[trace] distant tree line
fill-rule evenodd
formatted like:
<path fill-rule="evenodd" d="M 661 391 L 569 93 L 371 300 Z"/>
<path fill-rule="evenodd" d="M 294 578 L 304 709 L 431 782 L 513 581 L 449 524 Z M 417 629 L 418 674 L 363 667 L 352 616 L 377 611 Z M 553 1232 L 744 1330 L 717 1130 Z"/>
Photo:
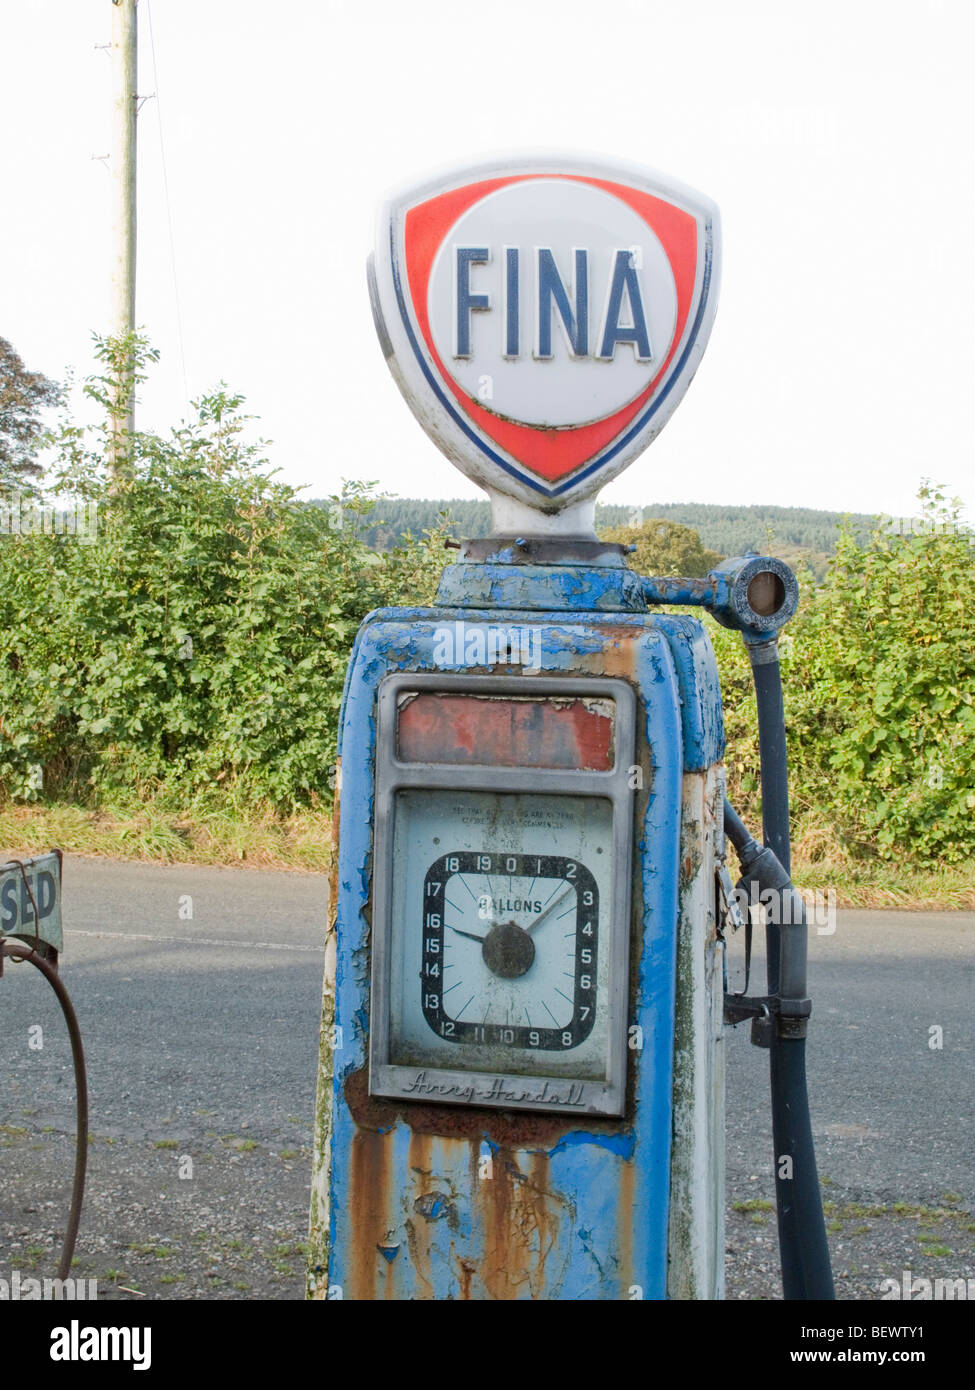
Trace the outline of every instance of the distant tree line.
<path fill-rule="evenodd" d="M 772 548 L 777 555 L 791 549 L 825 557 L 835 552 L 839 527 L 846 515 L 836 511 L 768 506 L 733 506 L 699 503 L 650 503 L 642 505 L 596 504 L 596 520 L 599 530 L 637 525 L 653 518 L 696 529 L 702 545 L 724 557 L 753 550 L 763 553 Z M 487 500 L 386 498 L 379 500 L 360 533 L 365 543 L 382 551 L 396 546 L 407 533 L 417 537 L 438 525 L 438 516 L 446 514 L 446 531 L 456 538 L 487 536 L 490 526 L 490 504 Z M 866 544 L 874 528 L 875 517 L 854 513 L 845 518 L 857 540 Z M 313 506 L 332 505 L 321 499 L 314 499 Z"/>

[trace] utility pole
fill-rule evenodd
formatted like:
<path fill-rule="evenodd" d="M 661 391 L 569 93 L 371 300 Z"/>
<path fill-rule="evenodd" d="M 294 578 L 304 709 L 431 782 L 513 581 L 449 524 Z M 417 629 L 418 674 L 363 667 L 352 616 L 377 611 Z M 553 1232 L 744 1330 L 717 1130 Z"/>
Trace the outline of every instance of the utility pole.
<path fill-rule="evenodd" d="M 111 161 L 115 199 L 112 289 L 112 336 L 122 339 L 135 330 L 137 217 L 137 0 L 112 0 L 113 133 Z M 120 365 L 112 453 L 113 468 L 125 456 L 134 430 L 134 363 L 131 358 Z"/>

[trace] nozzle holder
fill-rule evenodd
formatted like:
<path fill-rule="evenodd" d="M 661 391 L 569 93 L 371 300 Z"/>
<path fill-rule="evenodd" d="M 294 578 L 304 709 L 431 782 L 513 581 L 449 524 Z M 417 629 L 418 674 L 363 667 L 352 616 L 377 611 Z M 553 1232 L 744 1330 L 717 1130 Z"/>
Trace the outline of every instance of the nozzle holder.
<path fill-rule="evenodd" d="M 703 579 L 660 577 L 642 577 L 641 582 L 645 602 L 649 605 L 683 604 L 703 606 L 722 625 L 741 632 L 748 647 L 763 647 L 773 650 L 778 631 L 793 617 L 798 605 L 799 587 L 793 571 L 782 560 L 769 556 L 746 555 L 725 560 Z"/>
<path fill-rule="evenodd" d="M 799 596 L 799 587 L 794 572 L 782 561 L 772 556 L 747 556 L 728 559 L 714 569 L 709 576 L 716 581 L 715 598 L 708 607 L 715 619 L 724 626 L 741 632 L 746 642 L 752 644 L 766 642 L 775 637 L 796 612 Z"/>

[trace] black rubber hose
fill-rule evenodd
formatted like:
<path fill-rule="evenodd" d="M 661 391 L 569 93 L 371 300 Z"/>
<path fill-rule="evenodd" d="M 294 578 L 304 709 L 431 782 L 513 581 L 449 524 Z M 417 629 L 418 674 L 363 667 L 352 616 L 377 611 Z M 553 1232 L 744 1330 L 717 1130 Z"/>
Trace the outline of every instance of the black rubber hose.
<path fill-rule="evenodd" d="M 770 1067 L 777 1215 L 784 1298 L 788 1300 L 833 1300 L 835 1296 L 810 1119 L 805 1060 L 806 1038 L 773 1037 L 770 1053 Z"/>
<path fill-rule="evenodd" d="M 760 848 L 735 810 L 730 801 L 726 798 L 724 802 L 724 826 L 725 832 L 735 848 L 744 870 L 746 859 L 750 860 L 755 852 Z"/>
<path fill-rule="evenodd" d="M 806 923 L 804 907 L 792 884 L 787 759 L 783 693 L 777 647 L 771 642 L 749 646 L 757 702 L 765 851 L 758 846 L 727 802 L 725 821 L 727 833 L 739 852 L 745 876 L 775 891 L 780 908 L 789 894 L 790 912 L 766 913 L 766 939 L 768 995 L 798 998 L 806 991 Z M 778 1228 L 784 1297 L 788 1300 L 833 1300 L 835 1296 L 809 1112 L 804 1036 L 782 1036 L 783 1023 L 777 1018 L 770 1039 L 770 1080 Z M 783 930 L 790 933 L 783 970 Z M 777 862 L 774 869 L 764 860 L 769 851 Z"/>
<path fill-rule="evenodd" d="M 791 842 L 789 812 L 788 775 L 784 707 L 780 668 L 776 642 L 749 647 L 756 698 L 761 772 L 763 835 L 765 845 L 773 851 L 787 874 L 791 873 Z M 780 937 L 777 927 L 766 929 L 766 955 L 767 987 L 770 994 L 778 993 Z"/>
<path fill-rule="evenodd" d="M 788 1300 L 831 1299 L 835 1298 L 810 1120 L 805 1061 L 805 1037 L 781 1036 L 777 1016 L 770 1046 L 770 1071 L 777 1214 L 784 1297 Z M 753 885 L 760 895 L 772 893 L 773 910 L 767 913 L 767 934 L 789 932 L 791 937 L 781 958 L 782 998 L 800 1000 L 806 995 L 806 921 L 804 904 L 774 852 L 756 842 L 729 802 L 725 801 L 725 830 L 738 854 L 750 902 L 754 900 Z"/>
<path fill-rule="evenodd" d="M 58 1271 L 58 1279 L 63 1281 L 69 1278 L 82 1209 L 86 1176 L 88 1141 L 88 1100 L 86 1070 L 83 1046 L 76 1015 L 68 992 L 52 965 L 28 945 L 11 939 L 0 943 L 0 956 L 31 963 L 45 976 L 57 996 L 66 1022 L 72 1050 L 76 1090 L 77 1116 L 76 1153 L 73 1188 L 69 1213 Z"/>
<path fill-rule="evenodd" d="M 791 845 L 790 841 L 788 775 L 783 694 L 777 648 L 774 642 L 749 647 L 757 703 L 758 725 L 761 760 L 761 779 L 763 814 L 763 835 L 765 843 L 775 854 L 787 874 L 791 874 Z"/>

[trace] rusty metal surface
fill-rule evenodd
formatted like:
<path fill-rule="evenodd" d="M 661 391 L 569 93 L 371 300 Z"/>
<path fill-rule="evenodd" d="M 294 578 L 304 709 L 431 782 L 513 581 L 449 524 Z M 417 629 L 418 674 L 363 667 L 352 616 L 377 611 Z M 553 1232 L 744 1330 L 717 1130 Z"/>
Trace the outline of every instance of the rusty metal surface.
<path fill-rule="evenodd" d="M 457 610 L 387 610 L 370 616 L 359 636 L 347 690 L 343 729 L 342 843 L 337 868 L 336 1046 L 331 1090 L 320 1099 L 329 1110 L 330 1176 L 316 1251 L 318 1296 L 373 1299 L 655 1299 L 666 1295 L 675 949 L 678 908 L 681 776 L 688 765 L 712 766 L 721 754 L 720 710 L 711 644 L 695 619 L 625 613 L 540 613 L 544 673 L 623 677 L 641 697 L 637 765 L 645 783 L 639 796 L 636 876 L 640 889 L 631 942 L 631 1017 L 644 1045 L 630 1052 L 626 1115 L 618 1122 L 370 1099 L 367 1083 L 374 720 L 375 687 L 389 671 L 434 671 L 433 640 L 437 625 L 458 618 Z M 466 624 L 525 620 L 523 613 L 464 611 Z"/>
<path fill-rule="evenodd" d="M 712 1299 L 724 1296 L 724 1139 L 723 942 L 719 936 L 715 897 L 715 868 L 720 842 L 716 832 L 723 807 L 724 770 L 716 766 L 705 773 L 685 774 L 683 788 L 674 1061 L 674 1118 L 671 1166 L 668 1296 L 673 1299 Z"/>
<path fill-rule="evenodd" d="M 346 688 L 345 709 L 355 708 L 365 694 L 369 673 L 414 669 L 424 671 L 437 670 L 430 633 L 422 625 L 431 622 L 438 631 L 462 617 L 467 630 L 545 620 L 538 631 L 545 635 L 545 674 L 573 673 L 627 678 L 638 690 L 645 678 L 647 691 L 668 679 L 671 663 L 677 681 L 682 731 L 681 755 L 684 771 L 702 771 L 720 761 L 725 750 L 720 685 L 712 644 L 702 623 L 692 616 L 618 612 L 573 611 L 567 600 L 564 613 L 535 614 L 532 620 L 519 610 L 474 609 L 460 613 L 439 608 L 376 610 L 365 620 L 355 652 L 374 624 L 388 622 L 392 626 L 383 641 L 384 655 L 362 651 L 362 665 L 354 653 Z M 640 641 L 649 632 L 653 632 L 670 648 L 670 660 L 662 659 L 655 643 L 640 657 Z M 489 668 L 497 674 L 510 673 L 514 668 L 511 664 Z M 446 669 L 475 670 L 459 661 Z M 577 595 L 560 592 L 559 597 L 575 601 Z M 356 668 L 356 683 L 351 683 L 352 668 Z"/>

